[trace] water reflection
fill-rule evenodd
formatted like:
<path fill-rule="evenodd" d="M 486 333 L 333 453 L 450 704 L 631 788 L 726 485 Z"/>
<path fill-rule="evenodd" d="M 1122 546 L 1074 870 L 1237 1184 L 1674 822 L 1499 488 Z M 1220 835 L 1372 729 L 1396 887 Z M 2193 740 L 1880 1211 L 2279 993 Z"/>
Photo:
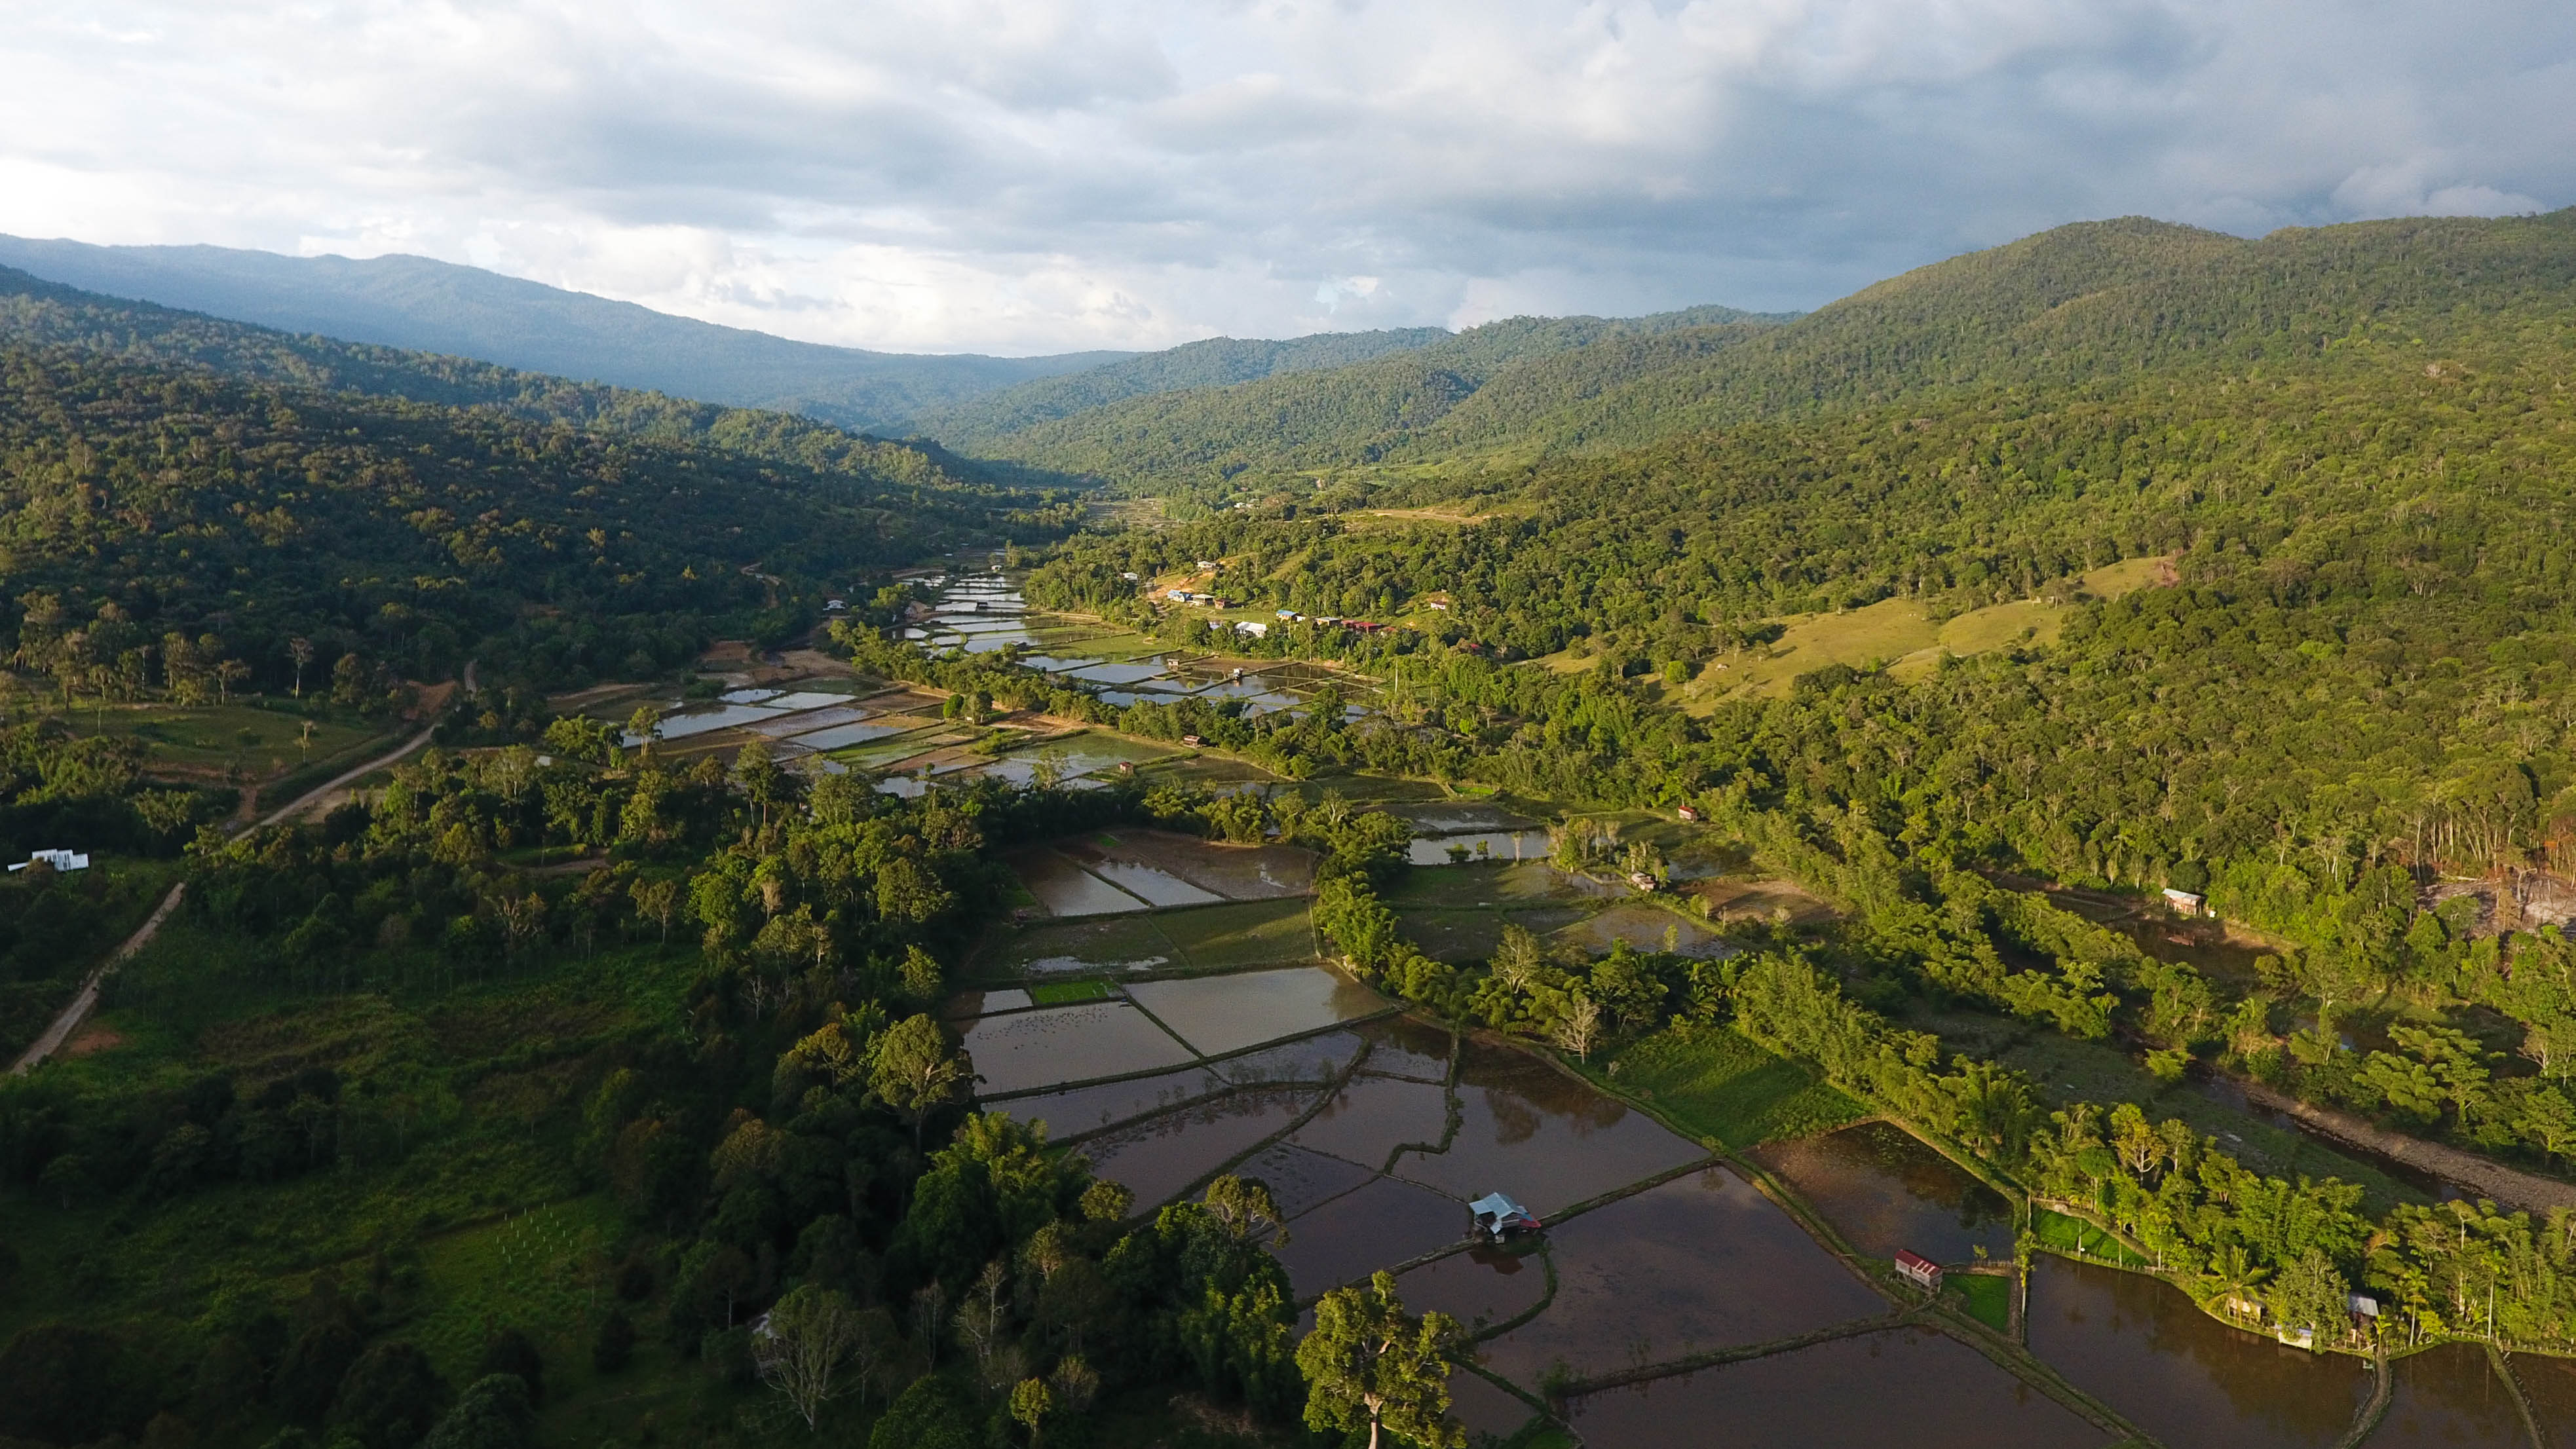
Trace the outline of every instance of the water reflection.
<path fill-rule="evenodd" d="M 1459 1241 L 1470 1225 L 1464 1204 L 1421 1187 L 1381 1176 L 1348 1193 L 1334 1198 L 1289 1222 L 1289 1242 L 1275 1250 L 1299 1299 L 1311 1299 L 1336 1286 L 1361 1279 L 1378 1270 Z"/>
<path fill-rule="evenodd" d="M 2406 1357 L 2395 1364 L 2395 1391 L 2383 1423 L 2364 1441 L 2367 1449 L 2524 1449 L 2530 1439 L 2506 1386 L 2496 1377 L 2484 1348 L 2456 1342 Z"/>
<path fill-rule="evenodd" d="M 1772 1340 L 1883 1313 L 1889 1305 L 1816 1244 L 1784 1211 L 1727 1168 L 1709 1168 L 1550 1226 L 1547 1236 L 1559 1286 L 1553 1304 L 1534 1320 L 1480 1347 L 1480 1361 L 1513 1381 L 1533 1388 L 1556 1361 L 1582 1375 L 1670 1361 L 1708 1348 Z"/>
<path fill-rule="evenodd" d="M 1519 1252 L 1484 1246 L 1445 1257 L 1401 1275 L 1397 1283 L 1409 1312 L 1441 1311 L 1450 1315 L 1473 1332 L 1510 1320 L 1538 1305 L 1546 1296 L 1546 1267 L 1534 1246 Z"/>
<path fill-rule="evenodd" d="M 987 1107 L 1023 1122 L 1046 1121 L 1053 1139 L 1061 1141 L 1178 1104 L 1226 1090 L 1228 1083 L 1203 1068 L 1190 1068 L 1178 1072 L 1010 1099 Z"/>
<path fill-rule="evenodd" d="M 2517 1353 L 2511 1359 L 2511 1367 L 2548 1444 L 2546 1449 L 2576 1449 L 2576 1360 Z"/>
<path fill-rule="evenodd" d="M 2072 1381 L 2169 1444 L 2224 1449 L 2280 1449 L 2332 1445 L 2347 1431 L 2370 1386 L 2366 1365 L 2350 1357 L 2314 1354 L 2229 1327 L 2205 1315 L 2179 1289 L 2147 1276 L 2042 1256 L 2034 1265 L 2028 1315 L 2029 1348 Z"/>
<path fill-rule="evenodd" d="M 1123 1002 L 1097 1002 L 981 1018 L 964 1031 L 964 1044 L 986 1093 L 1001 1094 L 1184 1065 L 1191 1053 L 1133 1007 Z"/>
<path fill-rule="evenodd" d="M 1311 1096 L 1288 1091 L 1239 1092 L 1095 1137 L 1078 1150 L 1092 1161 L 1096 1176 L 1124 1184 L 1134 1192 L 1139 1210 L 1170 1201 L 1186 1187 L 1285 1127 L 1305 1107 Z"/>
<path fill-rule="evenodd" d="M 1829 1134 L 1763 1148 L 1752 1155 L 1820 1209 L 1859 1252 L 1885 1259 L 1906 1248 L 1945 1263 L 1967 1262 L 1979 1245 L 1999 1259 L 2010 1257 L 2014 1238 L 2013 1209 L 2005 1198 L 1913 1136 L 1886 1122 L 1869 1122 Z"/>
<path fill-rule="evenodd" d="M 1448 1150 L 1438 1154 L 1406 1153 L 1395 1164 L 1397 1174 L 1441 1189 L 1464 1202 L 1500 1189 L 1544 1215 L 1707 1156 L 1704 1149 L 1539 1059 L 1507 1047 L 1472 1041 L 1462 1046 L 1456 1095 L 1462 1123 Z"/>
<path fill-rule="evenodd" d="M 1907 1449 L 2071 1449 L 2101 1445 L 2105 1435 L 2084 1419 L 2025 1385 L 1963 1345 L 1924 1329 L 1901 1329 L 1862 1336 L 1585 1397 L 1571 1405 L 1570 1418 L 1589 1449 L 1681 1449 L 1712 1445 L 1807 1449 L 1811 1446 L 1903 1446 Z"/>

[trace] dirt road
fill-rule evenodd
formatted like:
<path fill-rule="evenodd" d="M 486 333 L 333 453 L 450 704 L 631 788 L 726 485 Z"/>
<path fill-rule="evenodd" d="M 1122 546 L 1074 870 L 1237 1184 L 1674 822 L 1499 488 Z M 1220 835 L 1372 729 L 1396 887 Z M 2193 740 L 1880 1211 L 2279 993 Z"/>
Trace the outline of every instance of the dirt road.
<path fill-rule="evenodd" d="M 25 1074 L 62 1048 L 96 1007 L 105 976 L 147 944 L 183 898 L 185 884 L 174 885 L 146 921 L 85 979 L 79 992 L 11 1068 L 13 1074 Z M 424 730 L 390 753 L 349 769 L 256 821 L 259 827 L 284 821 L 333 791 L 379 769 L 384 769 L 430 743 L 436 726 Z M 474 663 L 469 662 L 465 672 L 465 690 L 470 694 L 476 691 Z"/>

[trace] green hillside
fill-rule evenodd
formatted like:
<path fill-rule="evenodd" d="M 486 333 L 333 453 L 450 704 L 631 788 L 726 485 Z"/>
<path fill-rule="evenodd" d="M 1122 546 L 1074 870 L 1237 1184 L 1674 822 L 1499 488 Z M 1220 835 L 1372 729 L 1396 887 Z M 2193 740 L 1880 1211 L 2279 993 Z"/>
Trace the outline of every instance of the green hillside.
<path fill-rule="evenodd" d="M 1252 485 L 1301 469 L 1612 450 L 1753 420 L 1849 408 L 1915 406 L 2001 392 L 2117 388 L 2138 377 L 2260 367 L 2275 375 L 2326 366 L 2353 349 L 2498 345 L 2565 319 L 2576 296 L 2576 211 L 2513 220 L 2419 219 L 2286 231 L 2253 241 L 2137 218 L 2073 225 L 1910 272 L 1782 325 L 1680 314 L 1677 325 L 1513 322 L 1373 363 L 1109 405 L 975 444 L 996 456 L 1164 491 Z"/>
<path fill-rule="evenodd" d="M 1466 330 L 1448 339 L 1348 366 L 1284 373 L 1241 384 L 1138 396 L 979 439 L 966 452 L 1135 485 L 1221 482 L 1247 472 L 1374 462 L 1404 448 L 1497 378 L 1592 345 L 1673 335 L 1691 336 L 1699 347 L 1721 346 L 1778 321 L 1725 308 L 1705 307 L 1633 319 L 1517 317 Z M 1580 368 L 1552 387 L 1573 396 L 1590 373 Z"/>
<path fill-rule="evenodd" d="M 488 409 L 526 422 L 621 434 L 673 445 L 700 446 L 845 477 L 870 490 L 892 484 L 954 490 L 973 472 L 930 445 L 888 443 L 790 413 L 709 404 L 649 391 L 578 382 L 459 357 L 290 333 L 185 311 L 89 293 L 0 267 L 0 344 L 64 348 L 145 365 L 202 369 L 269 385 L 365 395 L 454 408 Z"/>
<path fill-rule="evenodd" d="M 1436 343 L 1451 335 L 1439 327 L 1380 331 L 1318 334 L 1282 341 L 1212 338 L 1156 353 L 1144 354 L 1066 375 L 1040 379 L 917 416 L 900 428 L 964 448 L 1056 419 L 1142 395 L 1239 384 L 1279 374 L 1340 367 Z"/>
<path fill-rule="evenodd" d="M 832 582 L 936 548 L 1042 529 L 1029 498 L 959 482 L 934 456 L 795 419 L 539 378 L 469 362 L 307 339 L 74 293 L 14 276 L 0 302 L 0 498 L 7 508 L 0 597 L 82 643 L 77 657 L 21 647 L 22 665 L 115 670 L 120 654 L 174 631 L 218 634 L 266 686 L 290 677 L 289 640 L 316 639 L 325 667 L 342 651 L 415 678 L 441 678 L 480 648 L 489 668 L 523 657 L 556 688 L 622 669 L 660 670 L 694 653 L 710 626 L 785 628 Z"/>

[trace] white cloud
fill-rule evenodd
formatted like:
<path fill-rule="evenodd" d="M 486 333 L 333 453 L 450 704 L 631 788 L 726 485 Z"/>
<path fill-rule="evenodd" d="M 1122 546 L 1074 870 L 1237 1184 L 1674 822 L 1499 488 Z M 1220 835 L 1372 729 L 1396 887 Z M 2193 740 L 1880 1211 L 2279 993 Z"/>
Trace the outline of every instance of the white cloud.
<path fill-rule="evenodd" d="M 286 251 L 420 252 L 728 323 L 865 346 L 1012 351 L 1163 345 L 1197 336 L 1470 321 L 1514 311 L 1631 311 L 1716 300 L 1758 307 L 1809 306 L 1903 267 L 2070 219 L 2140 212 L 2246 231 L 2375 215 L 2528 211 L 2576 199 L 2576 9 L 2546 0 L 2464 0 L 2439 8 L 2318 0 L 1207 0 L 677 4 L 667 0 L 96 1 L 79 9 L 14 7 L 0 54 L 0 231 L 108 242 L 213 242 Z"/>

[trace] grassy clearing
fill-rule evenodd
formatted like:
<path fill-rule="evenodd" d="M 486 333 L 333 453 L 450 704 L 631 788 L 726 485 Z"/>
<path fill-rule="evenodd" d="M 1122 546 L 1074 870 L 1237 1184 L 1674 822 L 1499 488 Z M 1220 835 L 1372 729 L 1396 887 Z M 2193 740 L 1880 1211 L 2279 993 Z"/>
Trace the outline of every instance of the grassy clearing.
<path fill-rule="evenodd" d="M 1946 1284 L 1957 1289 L 1967 1311 L 1973 1317 L 1999 1332 L 2008 1332 L 2010 1325 L 2010 1302 L 2013 1280 L 2004 1276 L 1989 1274 L 1964 1274 L 1947 1278 Z"/>
<path fill-rule="evenodd" d="M 1306 901 L 1302 897 L 1240 903 L 1164 914 L 1155 918 L 1155 923 L 1193 967 L 1212 970 L 1267 964 L 1284 964 L 1314 959 L 1318 951 Z"/>
<path fill-rule="evenodd" d="M 1094 980 L 1041 983 L 1031 988 L 1031 999 L 1036 1006 L 1056 1006 L 1106 998 L 1109 994 L 1107 984 Z"/>
<path fill-rule="evenodd" d="M 2083 1220 L 2044 1208 L 2033 1208 L 2032 1231 L 2038 1241 L 2050 1247 L 2077 1252 L 2127 1267 L 2142 1268 L 2150 1265 L 2106 1232 Z"/>
<path fill-rule="evenodd" d="M 1736 1149 L 1831 1131 L 1870 1115 L 1863 1105 L 1830 1085 L 1808 1064 L 1777 1056 L 1728 1028 L 1715 1028 L 1683 1037 L 1666 1032 L 1628 1049 L 1615 1058 L 1616 1073 L 1604 1079 L 1650 1103 L 1704 1141 L 1714 1140 Z"/>
<path fill-rule="evenodd" d="M 63 717 L 77 735 L 136 739 L 147 745 L 149 765 L 195 773 L 214 773 L 237 769 L 257 779 L 275 775 L 340 753 L 375 738 L 379 732 L 371 727 L 244 703 L 184 708 L 160 704 L 111 707 L 104 711 L 76 709 Z M 300 744 L 306 724 L 312 727 L 309 742 Z"/>

